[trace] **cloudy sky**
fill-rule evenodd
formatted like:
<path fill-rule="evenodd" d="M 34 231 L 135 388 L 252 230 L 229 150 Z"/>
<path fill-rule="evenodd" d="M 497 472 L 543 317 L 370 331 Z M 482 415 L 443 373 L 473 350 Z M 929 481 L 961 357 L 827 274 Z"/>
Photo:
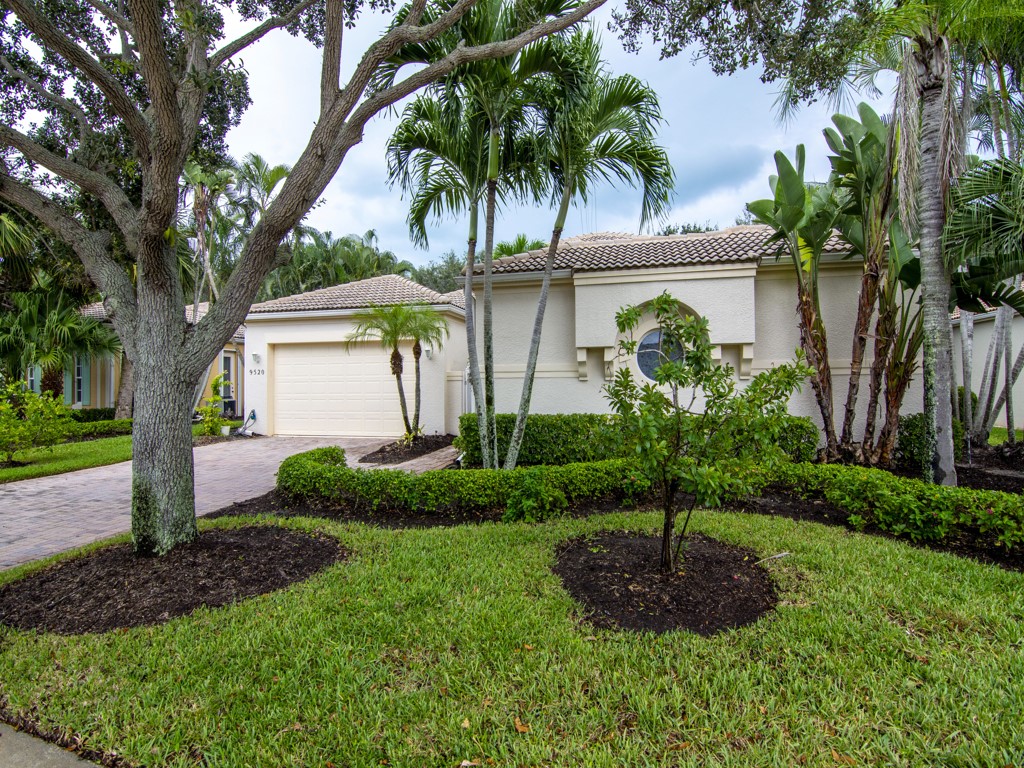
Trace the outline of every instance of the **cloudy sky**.
<path fill-rule="evenodd" d="M 663 61 L 650 44 L 637 55 L 625 53 L 614 32 L 607 30 L 611 10 L 603 9 L 594 19 L 604 38 L 604 54 L 614 74 L 630 73 L 647 81 L 659 95 L 666 121 L 660 136 L 677 174 L 676 195 L 668 222 L 706 222 L 723 227 L 732 225 L 746 202 L 768 195 L 767 180 L 774 167 L 772 155 L 779 148 L 791 154 L 798 143 L 807 144 L 809 177 L 822 179 L 828 175 L 827 151 L 821 132 L 830 122 L 832 110 L 824 104 L 807 105 L 786 126 L 779 123 L 774 112 L 775 86 L 760 83 L 758 71 L 748 71 L 729 77 L 716 77 L 704 63 L 685 55 Z M 319 50 L 279 30 L 246 51 L 242 58 L 249 75 L 253 105 L 228 137 L 231 150 L 236 159 L 255 151 L 273 163 L 293 163 L 304 148 L 318 110 Z M 464 253 L 466 222 L 448 219 L 431 226 L 429 251 L 413 248 L 405 221 L 407 202 L 387 185 L 385 147 L 398 116 L 380 115 L 367 126 L 363 143 L 352 150 L 324 195 L 324 203 L 309 215 L 309 224 L 336 236 L 376 229 L 382 246 L 419 265 L 451 249 Z M 587 205 L 570 211 L 565 236 L 595 231 L 639 231 L 640 194 L 628 187 L 598 189 Z M 496 225 L 497 240 L 510 239 L 520 232 L 546 240 L 550 233 L 554 213 L 546 209 L 520 208 L 504 211 Z M 351 68 L 368 43 L 378 36 L 390 18 L 367 13 L 346 36 L 344 64 Z M 881 112 L 890 109 L 889 94 L 872 104 Z"/>

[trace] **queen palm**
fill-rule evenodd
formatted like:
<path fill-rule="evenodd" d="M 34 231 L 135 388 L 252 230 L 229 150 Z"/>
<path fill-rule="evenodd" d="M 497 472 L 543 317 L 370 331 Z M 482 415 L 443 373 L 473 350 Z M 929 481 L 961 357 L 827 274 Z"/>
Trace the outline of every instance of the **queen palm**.
<path fill-rule="evenodd" d="M 527 360 L 519 408 L 504 464 L 505 470 L 515 467 L 526 426 L 555 257 L 570 204 L 576 198 L 586 201 L 590 191 L 598 184 L 621 182 L 642 188 L 640 228 L 667 212 L 674 185 L 674 173 L 664 149 L 656 143 L 655 132 L 662 119 L 656 93 L 643 82 L 629 75 L 610 77 L 601 58 L 600 42 L 590 28 L 575 33 L 566 43 L 567 51 L 583 74 L 567 93 L 564 84 L 549 80 L 538 84 L 543 93 L 533 97 L 542 116 L 541 143 L 545 148 L 552 179 L 552 198 L 558 206 L 551 237 L 547 247 L 544 273 Z"/>
<path fill-rule="evenodd" d="M 391 374 L 395 377 L 406 436 L 410 440 L 420 434 L 421 387 L 421 357 L 423 343 L 440 347 L 448 335 L 447 321 L 428 304 L 400 304 L 396 305 L 371 305 L 366 311 L 353 316 L 355 327 L 347 338 L 348 346 L 367 340 L 379 340 L 383 347 L 391 350 L 390 359 Z M 410 422 L 402 377 L 404 372 L 404 360 L 400 350 L 400 344 L 411 341 L 415 375 L 414 404 L 414 416 Z"/>

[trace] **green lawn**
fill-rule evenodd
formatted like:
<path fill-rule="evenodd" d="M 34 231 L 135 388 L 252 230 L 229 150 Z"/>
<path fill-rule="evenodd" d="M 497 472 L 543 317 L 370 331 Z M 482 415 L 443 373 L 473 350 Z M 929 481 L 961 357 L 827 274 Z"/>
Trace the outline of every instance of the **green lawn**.
<path fill-rule="evenodd" d="M 287 590 L 144 629 L 70 638 L 0 629 L 0 695 L 16 713 L 36 712 L 43 725 L 82 734 L 86 744 L 149 766 L 462 766 L 657 766 L 666 765 L 777 766 L 1001 766 L 1024 761 L 1024 575 L 837 529 L 767 517 L 697 512 L 694 529 L 753 548 L 760 554 L 792 553 L 770 564 L 783 598 L 777 612 L 754 625 L 709 638 L 683 633 L 654 636 L 595 630 L 579 620 L 578 610 L 549 570 L 559 543 L 573 536 L 609 529 L 657 530 L 657 514 L 623 513 L 537 525 L 488 525 L 398 531 L 299 519 L 280 524 L 334 534 L 352 551 L 350 560 Z M 38 565 L 0 574 L 1 583 Z"/>
<path fill-rule="evenodd" d="M 16 461 L 29 462 L 24 466 L 6 468 L 0 467 L 0 484 L 32 478 L 61 474 L 78 470 L 131 460 L 131 435 L 60 444 L 51 448 L 34 449 L 20 452 L 15 455 Z M 199 435 L 199 426 L 193 426 L 193 434 Z M 242 422 L 230 422 L 231 427 L 238 427 Z"/>
<path fill-rule="evenodd" d="M 1007 441 L 1008 435 L 1007 429 L 1002 427 L 993 427 L 990 433 L 989 442 L 990 445 L 999 445 Z M 1024 440 L 1024 431 L 1020 430 L 1016 430 L 1016 439 L 1020 441 Z"/>

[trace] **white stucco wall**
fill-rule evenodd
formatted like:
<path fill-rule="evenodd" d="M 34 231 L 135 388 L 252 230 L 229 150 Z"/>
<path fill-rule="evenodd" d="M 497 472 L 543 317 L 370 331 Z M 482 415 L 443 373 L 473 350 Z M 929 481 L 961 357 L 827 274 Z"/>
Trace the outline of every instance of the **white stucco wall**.
<path fill-rule="evenodd" d="M 995 313 L 975 314 L 973 341 L 972 387 L 976 394 L 980 392 L 982 381 L 984 364 L 994 330 L 995 320 Z M 1014 419 L 1018 429 L 1024 420 L 1024 375 L 1022 375 L 1013 387 L 1013 401 Z M 959 322 L 955 322 L 953 328 L 954 358 L 954 368 L 958 382 L 962 384 L 963 378 L 961 335 Z M 1013 358 L 1015 361 L 1024 340 L 1024 318 L 1015 314 L 1012 327 Z M 995 424 L 1002 427 L 1006 427 L 1006 414 L 1004 406 L 999 412 Z M 1002 380 L 1005 370 L 1005 362 L 1000 374 L 1000 386 L 996 396 L 1002 392 Z"/>
<path fill-rule="evenodd" d="M 260 434 L 274 434 L 273 404 L 274 346 L 290 344 L 344 343 L 353 326 L 352 311 L 312 313 L 289 313 L 285 315 L 250 315 L 246 321 L 246 365 L 245 378 L 246 408 L 256 411 L 255 431 Z M 452 415 L 448 413 L 448 372 L 454 372 L 461 379 L 466 357 L 465 344 L 465 326 L 463 316 L 453 311 L 444 311 L 451 335 L 444 346 L 421 359 L 422 381 L 422 407 L 421 419 L 426 435 L 451 431 Z M 412 417 L 414 376 L 410 350 L 405 350 L 407 363 L 403 378 Z M 453 419 L 457 428 L 457 412 Z"/>
<path fill-rule="evenodd" d="M 791 265 L 767 263 L 755 269 L 752 265 L 719 266 L 684 270 L 636 270 L 618 273 L 584 273 L 573 278 L 564 276 L 553 284 L 549 299 L 531 408 L 533 413 L 608 412 L 604 391 L 608 370 L 619 364 L 630 364 L 638 374 L 634 361 L 614 361 L 617 339 L 614 316 L 620 307 L 647 301 L 666 290 L 695 312 L 709 319 L 711 339 L 723 363 L 732 364 L 741 387 L 756 373 L 793 359 L 799 340 L 796 307 L 796 287 Z M 495 281 L 494 302 L 496 407 L 499 412 L 514 412 L 517 408 L 540 282 L 519 281 Z M 842 421 L 849 380 L 852 337 L 861 273 L 860 265 L 847 261 L 823 265 L 819 282 L 823 312 L 830 344 L 835 416 L 838 430 Z M 791 400 L 790 409 L 793 414 L 809 416 L 820 424 L 820 414 L 809 382 Z M 872 343 L 870 339 L 861 384 L 856 433 L 862 432 Z M 913 412 L 921 409 L 922 393 L 919 373 L 906 396 L 903 412 Z M 650 319 L 638 329 L 636 339 L 654 325 Z M 482 329 L 478 327 L 478 347 L 482 356 Z"/>

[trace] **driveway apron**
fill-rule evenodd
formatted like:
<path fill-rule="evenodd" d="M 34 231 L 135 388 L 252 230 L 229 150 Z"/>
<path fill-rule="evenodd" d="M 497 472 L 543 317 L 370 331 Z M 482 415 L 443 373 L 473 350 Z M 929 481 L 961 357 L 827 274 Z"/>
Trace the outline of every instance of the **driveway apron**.
<path fill-rule="evenodd" d="M 0 484 L 0 570 L 75 548 L 131 529 L 131 461 L 48 477 Z M 318 447 L 336 445 L 345 449 L 350 462 L 392 440 L 386 438 L 287 437 L 280 436 L 237 440 L 194 448 L 196 500 L 197 514 L 201 516 L 233 503 L 263 495 L 274 488 L 276 472 L 281 462 L 289 456 Z"/>

